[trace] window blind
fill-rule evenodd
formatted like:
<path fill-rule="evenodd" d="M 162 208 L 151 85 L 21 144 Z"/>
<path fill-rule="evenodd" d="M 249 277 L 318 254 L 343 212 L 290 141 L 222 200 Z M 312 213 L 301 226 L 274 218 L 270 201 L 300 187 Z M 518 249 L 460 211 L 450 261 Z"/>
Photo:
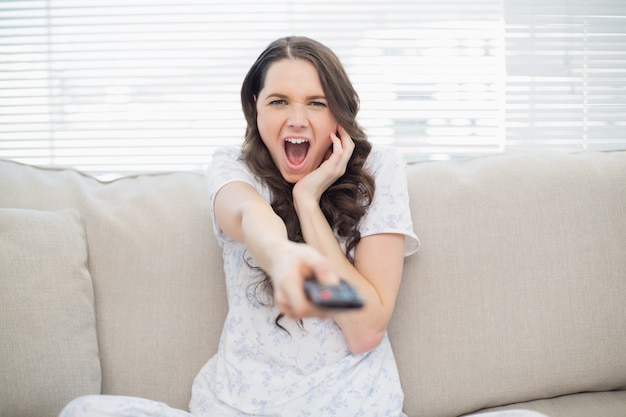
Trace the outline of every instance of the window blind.
<path fill-rule="evenodd" d="M 499 0 L 386 1 L 358 0 L 277 1 L 137 0 L 0 1 L 0 46 L 3 57 L 0 63 L 0 156 L 29 163 L 69 165 L 97 175 L 124 174 L 157 170 L 203 170 L 216 146 L 240 144 L 245 129 L 239 101 L 239 88 L 249 66 L 272 39 L 291 34 L 311 36 L 330 46 L 341 57 L 361 98 L 362 108 L 359 119 L 374 142 L 398 146 L 412 159 L 498 150 L 502 136 L 499 128 L 502 82 L 502 30 Z"/>
<path fill-rule="evenodd" d="M 239 101 L 239 88 L 249 66 L 270 41 L 289 34 L 307 35 L 326 43 L 340 56 L 361 98 L 360 119 L 372 141 L 401 148 L 409 160 L 457 158 L 496 152 L 542 148 L 567 150 L 625 148 L 624 129 L 624 7 L 621 0 L 526 0 L 387 0 L 284 0 L 280 1 L 232 0 L 7 0 L 0 3 L 0 156 L 28 163 L 72 166 L 102 177 L 161 170 L 204 170 L 216 146 L 240 144 L 245 129 Z"/>
<path fill-rule="evenodd" d="M 623 131 L 626 126 L 626 2 L 622 0 L 506 0 L 504 4 L 506 27 L 506 123 L 507 151 L 541 149 L 569 151 L 626 149 L 626 136 Z"/>

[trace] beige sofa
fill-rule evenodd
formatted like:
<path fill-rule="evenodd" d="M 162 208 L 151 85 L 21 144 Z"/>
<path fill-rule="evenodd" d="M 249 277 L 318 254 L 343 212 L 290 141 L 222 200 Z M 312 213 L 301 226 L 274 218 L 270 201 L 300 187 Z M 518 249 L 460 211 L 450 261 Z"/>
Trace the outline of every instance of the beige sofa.
<path fill-rule="evenodd" d="M 532 409 L 553 417 L 626 417 L 626 151 L 575 154 L 547 153 L 497 155 L 460 162 L 423 162 L 408 167 L 413 223 L 423 245 L 418 253 L 406 260 L 404 278 L 390 332 L 406 395 L 405 410 L 410 417 L 452 417 L 501 406 Z M 214 240 L 202 173 L 166 173 L 128 177 L 105 183 L 70 169 L 45 169 L 0 160 L 0 417 L 55 416 L 69 399 L 87 393 L 125 394 L 159 400 L 179 408 L 187 408 L 193 376 L 215 351 L 227 307 L 220 249 Z"/>

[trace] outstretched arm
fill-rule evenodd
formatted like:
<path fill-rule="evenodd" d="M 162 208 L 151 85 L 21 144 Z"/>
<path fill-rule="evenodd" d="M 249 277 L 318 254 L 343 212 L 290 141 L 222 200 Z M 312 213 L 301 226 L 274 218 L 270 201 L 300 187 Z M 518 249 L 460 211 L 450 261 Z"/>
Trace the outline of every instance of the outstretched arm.
<path fill-rule="evenodd" d="M 274 300 L 283 313 L 294 318 L 326 314 L 317 310 L 306 300 L 303 290 L 304 280 L 313 274 L 322 282 L 328 284 L 336 284 L 338 279 L 327 259 L 320 252 L 308 245 L 289 241 L 284 223 L 271 207 L 250 184 L 243 182 L 232 182 L 222 187 L 215 196 L 214 205 L 216 221 L 222 231 L 236 241 L 243 242 L 251 255 L 262 269 L 271 277 L 274 290 Z"/>

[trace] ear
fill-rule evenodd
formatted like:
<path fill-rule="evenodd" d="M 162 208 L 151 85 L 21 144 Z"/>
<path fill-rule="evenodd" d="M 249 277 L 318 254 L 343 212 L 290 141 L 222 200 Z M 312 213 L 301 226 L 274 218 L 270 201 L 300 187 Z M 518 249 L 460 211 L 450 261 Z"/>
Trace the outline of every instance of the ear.
<path fill-rule="evenodd" d="M 257 98 L 257 96 L 255 95 L 253 95 L 253 99 L 256 104 Z"/>

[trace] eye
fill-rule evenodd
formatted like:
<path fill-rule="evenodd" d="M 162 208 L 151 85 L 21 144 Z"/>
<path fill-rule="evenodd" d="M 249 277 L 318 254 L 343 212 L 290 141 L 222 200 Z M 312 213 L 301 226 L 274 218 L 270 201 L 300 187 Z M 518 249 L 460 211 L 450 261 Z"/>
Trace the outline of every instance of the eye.
<path fill-rule="evenodd" d="M 315 107 L 327 107 L 327 104 L 325 102 L 319 101 L 312 101 L 310 104 Z"/>
<path fill-rule="evenodd" d="M 274 106 L 286 105 L 287 103 L 287 101 L 283 99 L 277 99 L 269 102 L 269 105 Z"/>

